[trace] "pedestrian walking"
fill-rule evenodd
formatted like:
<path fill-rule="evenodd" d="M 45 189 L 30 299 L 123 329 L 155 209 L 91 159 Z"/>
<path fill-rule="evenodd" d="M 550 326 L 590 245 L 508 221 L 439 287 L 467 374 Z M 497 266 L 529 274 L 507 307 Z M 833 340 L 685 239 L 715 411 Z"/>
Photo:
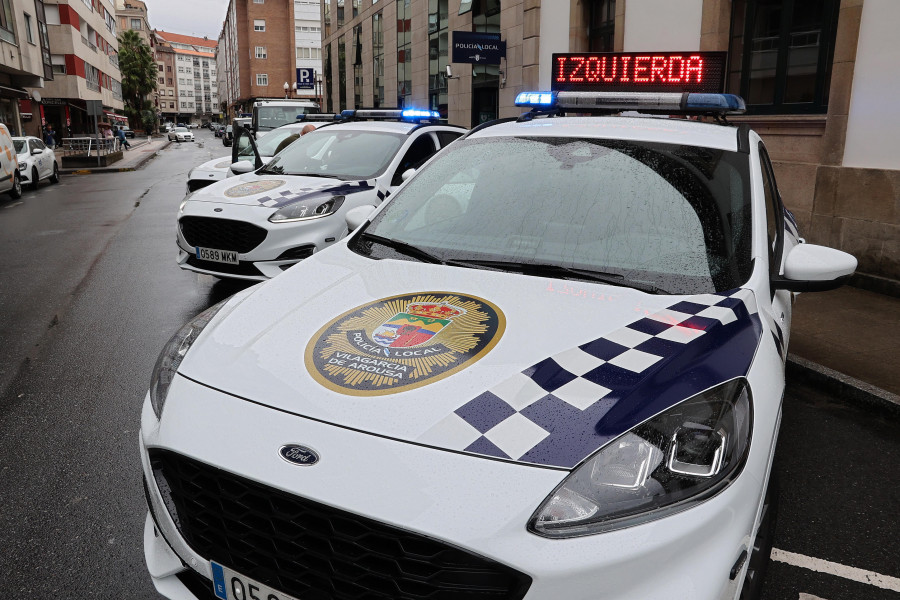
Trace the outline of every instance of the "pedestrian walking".
<path fill-rule="evenodd" d="M 45 145 L 51 149 L 55 148 L 55 132 L 51 124 L 48 124 L 45 129 L 44 137 L 44 141 Z"/>
<path fill-rule="evenodd" d="M 116 134 L 118 138 L 120 143 L 126 150 L 130 149 L 130 145 L 125 135 L 124 130 L 118 128 Z"/>

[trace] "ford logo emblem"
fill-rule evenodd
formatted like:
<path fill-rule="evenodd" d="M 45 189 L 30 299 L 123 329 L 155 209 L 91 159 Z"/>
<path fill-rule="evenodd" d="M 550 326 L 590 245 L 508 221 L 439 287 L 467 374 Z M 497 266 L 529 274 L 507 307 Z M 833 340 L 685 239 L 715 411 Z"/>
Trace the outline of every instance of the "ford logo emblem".
<path fill-rule="evenodd" d="M 288 444 L 280 447 L 279 454 L 283 459 L 292 464 L 303 466 L 311 466 L 315 464 L 319 461 L 319 456 L 316 451 L 308 447 L 296 444 Z"/>

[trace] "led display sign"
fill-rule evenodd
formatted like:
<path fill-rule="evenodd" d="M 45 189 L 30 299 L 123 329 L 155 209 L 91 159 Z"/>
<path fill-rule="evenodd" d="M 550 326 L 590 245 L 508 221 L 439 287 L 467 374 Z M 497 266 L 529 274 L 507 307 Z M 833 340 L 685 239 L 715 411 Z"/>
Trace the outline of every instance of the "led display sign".
<path fill-rule="evenodd" d="M 608 91 L 687 92 L 718 93 L 723 92 L 726 68 L 726 52 L 648 52 L 644 53 L 569 53 L 552 55 L 551 89 L 559 91 Z"/>

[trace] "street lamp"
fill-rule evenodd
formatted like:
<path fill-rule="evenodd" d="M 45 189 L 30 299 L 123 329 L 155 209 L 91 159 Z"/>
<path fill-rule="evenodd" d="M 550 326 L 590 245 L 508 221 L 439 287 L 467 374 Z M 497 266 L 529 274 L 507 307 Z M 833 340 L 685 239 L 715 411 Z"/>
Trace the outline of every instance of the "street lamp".
<path fill-rule="evenodd" d="M 285 95 L 285 99 L 289 99 L 288 98 L 290 87 L 288 83 L 289 82 L 285 82 L 283 86 L 284 91 Z"/>

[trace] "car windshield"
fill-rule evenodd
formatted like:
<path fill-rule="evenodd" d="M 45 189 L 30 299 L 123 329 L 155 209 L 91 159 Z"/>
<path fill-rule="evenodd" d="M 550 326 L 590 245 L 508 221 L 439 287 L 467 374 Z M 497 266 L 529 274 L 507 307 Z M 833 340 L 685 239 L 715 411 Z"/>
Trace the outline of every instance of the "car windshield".
<path fill-rule="evenodd" d="M 457 141 L 417 174 L 351 243 L 352 250 L 369 257 L 444 262 L 467 267 L 507 270 L 529 274 L 603 281 L 653 292 L 695 294 L 733 289 L 748 280 L 752 266 L 750 258 L 751 224 L 747 154 L 681 145 L 610 140 L 538 137 L 496 137 Z"/>
<path fill-rule="evenodd" d="M 398 133 L 337 128 L 328 128 L 318 131 L 313 135 L 304 136 L 286 148 L 260 172 L 282 175 L 311 175 L 331 177 L 342 179 L 363 179 L 375 177 L 383 172 L 405 140 L 407 136 Z"/>
<path fill-rule="evenodd" d="M 188 131 L 187 128 L 183 127 L 176 127 L 174 131 L 177 132 L 186 132 Z"/>
<path fill-rule="evenodd" d="M 268 131 L 289 123 L 294 123 L 298 115 L 314 112 L 314 107 L 293 105 L 288 106 L 266 106 L 257 108 L 257 128 L 261 131 Z"/>
<path fill-rule="evenodd" d="M 296 128 L 287 128 L 273 131 L 261 138 L 257 146 L 260 156 L 267 157 L 271 157 L 300 137 L 300 129 Z M 248 142 L 239 149 L 239 156 L 244 157 L 253 157 L 253 150 Z"/>
<path fill-rule="evenodd" d="M 21 139 L 14 139 L 13 142 L 16 154 L 20 154 L 26 151 L 25 140 Z"/>

